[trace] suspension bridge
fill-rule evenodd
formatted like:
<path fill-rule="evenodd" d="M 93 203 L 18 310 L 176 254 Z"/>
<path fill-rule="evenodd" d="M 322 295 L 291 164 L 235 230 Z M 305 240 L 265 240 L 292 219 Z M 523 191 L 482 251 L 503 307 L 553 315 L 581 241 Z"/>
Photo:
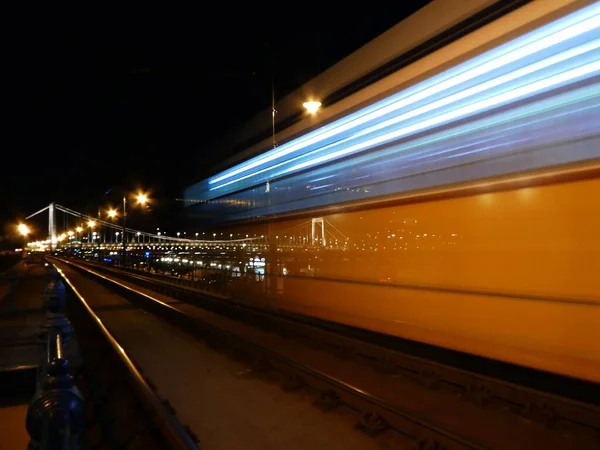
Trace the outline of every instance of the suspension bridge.
<path fill-rule="evenodd" d="M 277 249 L 294 248 L 344 249 L 348 247 L 349 238 L 326 219 L 322 217 L 311 218 L 275 233 L 266 231 L 260 234 L 241 231 L 228 234 L 230 239 L 222 238 L 223 232 L 201 233 L 196 233 L 194 238 L 181 237 L 180 233 L 175 237 L 159 231 L 155 233 L 127 227 L 122 224 L 92 216 L 53 202 L 38 211 L 26 217 L 26 221 L 42 217 L 46 213 L 48 228 L 47 237 L 29 242 L 28 246 L 33 249 L 57 251 L 63 248 L 112 249 L 125 248 L 129 250 L 148 248 L 168 250 L 183 247 L 194 247 L 208 249 L 220 249 L 232 247 L 249 248 L 265 251 L 274 245 Z M 205 234 L 213 238 L 204 239 Z"/>

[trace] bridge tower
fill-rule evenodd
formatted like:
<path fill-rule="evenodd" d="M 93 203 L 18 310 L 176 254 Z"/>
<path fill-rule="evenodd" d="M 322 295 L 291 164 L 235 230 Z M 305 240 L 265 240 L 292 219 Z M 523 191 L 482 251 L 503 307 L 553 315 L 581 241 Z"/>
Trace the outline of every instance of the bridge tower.
<path fill-rule="evenodd" d="M 311 231 L 312 245 L 318 240 L 317 233 L 317 226 L 320 225 L 320 237 L 321 243 L 325 248 L 326 244 L 325 227 L 325 222 L 322 216 L 318 218 L 312 218 L 312 226 Z"/>
<path fill-rule="evenodd" d="M 48 223 L 49 229 L 48 229 L 51 246 L 51 250 L 54 251 L 56 250 L 57 241 L 56 228 L 56 210 L 55 206 L 56 206 L 55 202 L 51 202 L 48 208 L 49 214 L 49 221 Z"/>

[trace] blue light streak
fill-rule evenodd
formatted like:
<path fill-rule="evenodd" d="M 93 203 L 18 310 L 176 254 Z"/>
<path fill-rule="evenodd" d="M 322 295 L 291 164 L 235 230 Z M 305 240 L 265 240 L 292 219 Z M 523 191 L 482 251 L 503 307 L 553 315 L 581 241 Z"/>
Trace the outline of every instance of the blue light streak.
<path fill-rule="evenodd" d="M 553 47 L 598 28 L 599 24 L 600 5 L 594 4 L 499 47 L 415 86 L 345 117 L 285 144 L 276 149 L 227 170 L 208 180 L 211 190 L 218 190 L 281 166 L 281 161 L 287 156 L 285 162 L 300 154 L 310 152 L 315 145 L 324 144 L 320 150 L 327 150 L 328 139 L 335 138 L 339 139 L 343 133 L 375 121 L 386 115 L 426 100 L 479 77 L 490 74 L 520 60 L 544 52 Z M 470 88 L 417 109 L 403 114 L 405 119 L 407 115 L 423 113 L 428 108 L 439 107 L 446 103 L 464 98 L 511 81 L 596 48 L 598 43 L 593 42 L 586 45 L 559 54 L 516 71 L 511 71 L 503 76 L 478 83 Z M 351 136 L 355 138 L 364 135 L 364 131 Z M 386 126 L 386 122 L 379 124 L 379 128 Z M 375 130 L 369 127 L 370 132 Z"/>
<path fill-rule="evenodd" d="M 600 157 L 600 1 L 435 76 L 227 170 L 188 189 L 185 197 L 207 201 L 201 207 L 217 211 L 229 220 L 272 215 L 347 201 L 352 201 L 495 175 Z M 209 201 L 218 198 L 232 201 L 213 204 Z M 435 181 L 427 174 L 437 171 Z M 271 189 L 264 190 L 268 180 Z"/>

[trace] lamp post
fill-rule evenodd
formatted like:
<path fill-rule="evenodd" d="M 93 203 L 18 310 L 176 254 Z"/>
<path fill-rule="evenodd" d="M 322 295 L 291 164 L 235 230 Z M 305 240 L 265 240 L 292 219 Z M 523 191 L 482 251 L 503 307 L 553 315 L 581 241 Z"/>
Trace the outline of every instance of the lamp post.
<path fill-rule="evenodd" d="M 24 242 L 23 243 L 23 249 L 25 250 L 27 246 L 27 244 L 26 240 L 31 231 L 29 227 L 25 224 L 24 223 L 20 223 L 17 227 L 19 233 L 23 238 Z M 12 289 L 11 287 L 11 291 L 12 293 Z"/>
<path fill-rule="evenodd" d="M 79 248 L 81 248 L 81 234 L 83 230 L 84 229 L 80 226 L 76 227 L 76 239 L 78 242 Z"/>
<path fill-rule="evenodd" d="M 272 99 L 271 97 L 272 103 L 272 144 L 273 148 L 277 148 L 277 144 L 275 136 L 276 132 L 275 127 L 275 121 L 276 123 L 275 117 L 277 113 L 277 111 L 275 108 L 275 91 L 274 82 L 274 78 L 273 76 L 271 82 L 272 86 L 272 93 Z"/>
<path fill-rule="evenodd" d="M 122 266 L 125 267 L 126 265 L 126 239 L 125 235 L 126 229 L 126 219 L 127 213 L 126 209 L 127 205 L 127 200 L 126 195 L 123 195 L 122 201 L 123 203 L 123 210 L 122 233 L 122 252 L 123 250 L 122 257 Z"/>
<path fill-rule="evenodd" d="M 122 202 L 123 200 L 123 210 L 122 233 L 122 249 L 123 253 L 122 260 L 122 266 L 125 267 L 126 265 L 126 229 L 127 207 L 127 196 L 123 194 Z M 148 201 L 148 196 L 143 193 L 138 193 L 136 196 L 137 203 L 141 205 L 145 205 Z"/>
<path fill-rule="evenodd" d="M 96 222 L 93 220 L 89 220 L 88 222 L 88 226 L 90 229 L 88 232 L 88 247 L 90 246 L 91 238 L 92 234 L 91 236 L 92 231 L 96 225 Z"/>
<path fill-rule="evenodd" d="M 107 213 L 109 218 L 111 219 L 115 219 L 117 215 L 117 211 L 114 209 L 112 208 L 107 211 Z M 112 237 L 110 231 L 109 232 L 109 239 L 111 243 L 112 241 Z M 106 231 L 104 231 L 104 241 L 106 244 Z"/>

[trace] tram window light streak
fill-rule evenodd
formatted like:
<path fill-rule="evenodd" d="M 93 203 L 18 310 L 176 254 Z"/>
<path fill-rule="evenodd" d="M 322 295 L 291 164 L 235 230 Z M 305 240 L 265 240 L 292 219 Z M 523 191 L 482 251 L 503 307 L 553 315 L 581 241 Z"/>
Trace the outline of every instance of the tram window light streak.
<path fill-rule="evenodd" d="M 460 84 L 524 58 L 546 50 L 551 47 L 598 28 L 599 22 L 600 4 L 597 3 L 545 26 L 458 66 L 446 72 L 357 112 L 283 145 L 278 149 L 257 157 L 226 171 L 207 181 L 210 186 L 286 156 L 327 139 L 390 113 L 448 90 Z M 265 171 L 262 169 L 211 188 L 211 190 L 219 189 Z M 564 52 L 568 55 L 555 55 L 555 62 L 547 61 L 546 64 L 555 64 L 557 60 L 569 57 L 570 52 Z"/>
<path fill-rule="evenodd" d="M 285 149 L 281 148 L 254 159 L 228 171 L 222 175 L 210 180 L 208 184 L 213 184 L 249 169 L 286 155 L 295 150 L 294 144 L 310 144 L 310 137 L 327 137 L 327 132 L 336 131 L 326 129 L 339 125 L 337 131 L 344 131 L 350 125 L 357 125 L 376 118 L 386 113 L 407 105 L 432 94 L 446 90 L 459 83 L 463 82 L 529 55 L 590 30 L 597 26 L 595 17 L 585 21 L 586 14 L 582 10 L 572 22 L 577 24 L 564 31 L 559 35 L 552 35 L 542 38 L 544 32 L 556 32 L 555 27 L 548 26 L 547 30 L 543 28 L 536 30 L 533 42 L 504 57 L 499 57 L 487 64 L 482 64 L 476 57 L 467 67 L 457 66 L 453 71 L 457 71 L 461 68 L 465 71 L 460 75 L 444 81 L 432 78 L 429 82 L 432 86 L 408 98 L 408 103 L 398 102 L 387 108 L 381 108 L 368 114 L 369 110 L 379 107 L 386 103 L 396 100 L 397 95 L 338 121 L 315 132 L 293 141 Z M 571 22 L 563 19 L 562 26 L 567 26 Z M 363 115 L 359 120 L 351 120 L 358 115 Z M 499 47 L 496 52 L 500 51 L 504 47 Z M 405 91 L 403 96 L 411 92 Z M 581 19 L 581 23 L 576 22 Z"/>
<path fill-rule="evenodd" d="M 372 127 L 355 134 L 353 138 L 365 135 L 370 132 L 376 131 L 417 116 L 451 104 L 457 101 L 462 100 L 485 91 L 502 85 L 506 83 L 526 76 L 540 70 L 568 60 L 600 48 L 600 38 L 591 42 L 562 53 L 545 59 L 520 69 L 469 88 L 423 106 L 380 123 Z M 504 92 L 511 91 L 520 86 L 516 85 L 512 85 L 502 91 Z M 597 55 L 592 55 L 591 58 L 597 58 Z M 551 74 L 547 72 L 546 76 Z"/>
<path fill-rule="evenodd" d="M 330 166 L 324 167 L 323 172 L 334 172 L 343 177 L 349 167 L 355 167 L 355 175 L 337 183 L 337 187 L 346 188 L 351 186 L 354 180 L 363 173 L 370 173 L 373 181 L 379 181 L 385 177 L 404 176 L 414 170 L 423 171 L 421 162 L 411 170 L 397 170 L 408 162 L 414 163 L 422 160 L 429 163 L 438 160 L 446 166 L 452 164 L 446 155 L 450 154 L 456 159 L 461 148 L 476 147 L 481 154 L 488 154 L 491 148 L 497 156 L 522 148 L 525 142 L 539 146 L 550 145 L 554 142 L 567 139 L 572 140 L 596 134 L 600 131 L 600 119 L 597 114 L 600 91 L 597 85 L 559 98 L 553 98 L 541 104 L 536 104 L 518 111 L 509 111 L 502 116 L 481 120 L 476 123 L 453 129 L 407 143 L 393 146 L 379 153 L 375 156 L 367 155 L 337 164 L 335 168 Z M 284 188 L 304 185 L 303 179 L 317 174 L 309 172 L 304 176 L 297 176 L 289 181 L 283 180 Z M 384 164 L 379 171 L 375 171 L 376 164 Z M 541 161 L 545 164 L 550 164 L 552 159 Z M 456 164 L 467 162 L 461 158 Z M 594 152 L 589 152 L 590 157 L 594 157 Z M 276 188 L 279 183 L 273 183 Z"/>
<path fill-rule="evenodd" d="M 525 103 L 470 121 L 396 143 L 370 154 L 358 153 L 354 158 L 339 161 L 273 181 L 269 194 L 259 187 L 234 193 L 223 198 L 241 203 L 233 208 L 210 203 L 203 204 L 202 209 L 218 212 L 219 220 L 234 220 L 279 214 L 310 208 L 398 193 L 408 190 L 436 187 L 444 184 L 468 181 L 483 177 L 546 167 L 558 164 L 579 162 L 600 157 L 600 80 L 596 79 L 595 83 L 585 82 L 577 87 L 569 86 L 567 91 L 542 98 L 528 99 Z M 428 176 L 434 172 L 436 177 Z"/>
<path fill-rule="evenodd" d="M 346 188 L 354 181 L 368 177 L 360 174 L 370 172 L 370 178 L 376 182 L 381 180 L 386 176 L 392 177 L 394 172 L 402 164 L 419 162 L 414 170 L 421 170 L 421 162 L 443 161 L 448 166 L 448 158 L 455 158 L 462 156 L 461 149 L 477 148 L 467 154 L 488 153 L 492 149 L 497 155 L 508 152 L 525 144 L 546 145 L 562 138 L 577 139 L 578 135 L 571 124 L 575 121 L 576 127 L 582 130 L 584 135 L 597 131 L 597 127 L 583 125 L 587 122 L 575 120 L 572 116 L 580 118 L 581 114 L 598 109 L 597 100 L 595 105 L 575 109 L 570 101 L 562 104 L 570 109 L 566 113 L 564 109 L 557 112 L 551 111 L 550 115 L 542 108 L 530 108 L 527 114 L 511 114 L 501 120 L 484 120 L 474 127 L 467 127 L 416 140 L 411 143 L 393 147 L 377 154 L 377 158 L 362 157 L 341 163 L 335 169 L 328 167 L 320 170 L 327 171 L 335 170 L 339 176 L 351 165 L 360 166 L 356 176 L 350 177 L 344 184 L 338 183 L 333 185 Z M 310 171 L 304 176 L 296 177 L 293 184 L 300 185 L 304 184 L 302 180 L 316 175 Z M 376 171 L 377 164 L 381 165 L 381 169 Z M 596 92 L 596 97 L 600 96 L 600 92 Z M 415 151 L 406 152 L 409 148 Z M 458 163 L 466 162 L 462 159 Z"/>
<path fill-rule="evenodd" d="M 302 156 L 311 158 L 281 170 L 274 170 L 279 167 L 299 159 L 298 157 L 282 162 L 276 166 L 249 174 L 238 179 L 230 181 L 214 188 L 212 190 L 238 182 L 255 175 L 269 171 L 269 177 L 273 178 L 285 175 L 371 148 L 385 143 L 453 121 L 548 90 L 576 80 L 582 77 L 591 76 L 600 71 L 599 54 L 592 54 L 591 62 L 564 72 L 560 72 L 550 76 L 546 73 L 539 75 L 537 81 L 523 85 L 510 85 L 500 92 L 490 97 L 476 97 L 483 99 L 472 103 L 468 103 L 463 106 L 432 117 L 422 117 L 413 123 L 396 130 L 382 134 L 352 145 L 347 139 L 330 144 L 317 150 L 323 155 L 313 156 L 316 151 Z M 409 112 L 396 119 L 391 119 L 384 125 L 388 127 L 396 123 L 422 115 Z M 582 46 L 569 52 L 573 55 L 581 55 L 584 48 L 589 51 L 598 48 L 598 39 L 589 45 Z M 462 98 L 458 95 L 448 97 L 439 103 L 420 108 L 422 113 L 433 112 L 450 97 Z M 369 132 L 379 131 L 380 125 L 374 125 L 373 130 L 368 129 L 351 138 L 354 139 L 364 136 Z M 546 68 L 548 63 L 544 60 L 533 65 Z M 565 58 L 557 57 L 551 59 L 565 62 Z M 527 66 L 521 73 L 532 73 Z M 335 147 L 341 147 L 337 152 Z"/>
<path fill-rule="evenodd" d="M 600 60 L 586 65 L 522 87 L 476 103 L 407 127 L 402 129 L 341 150 L 318 157 L 293 166 L 278 174 L 280 176 L 351 154 L 404 136 L 408 134 L 423 130 L 471 115 L 508 102 L 548 89 L 578 78 L 600 72 Z"/>

